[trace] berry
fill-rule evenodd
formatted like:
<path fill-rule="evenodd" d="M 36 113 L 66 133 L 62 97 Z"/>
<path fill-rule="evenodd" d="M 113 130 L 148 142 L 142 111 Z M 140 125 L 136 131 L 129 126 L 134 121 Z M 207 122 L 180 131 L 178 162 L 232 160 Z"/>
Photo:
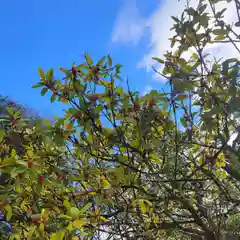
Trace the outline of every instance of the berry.
<path fill-rule="evenodd" d="M 140 105 L 138 103 L 134 103 L 134 109 L 135 111 L 139 111 L 140 109 Z"/>
<path fill-rule="evenodd" d="M 28 168 L 32 168 L 33 166 L 33 162 L 34 161 L 30 160 L 28 162 Z"/>
<path fill-rule="evenodd" d="M 100 70 L 101 69 L 97 66 L 92 68 L 92 72 L 95 74 L 99 74 L 98 73 Z"/>
<path fill-rule="evenodd" d="M 108 89 L 108 96 L 112 96 L 113 94 L 113 90 L 112 89 Z"/>
<path fill-rule="evenodd" d="M 186 121 L 191 121 L 191 120 L 190 116 L 189 116 L 185 114 L 184 117 Z"/>
<path fill-rule="evenodd" d="M 41 214 L 35 214 L 31 216 L 31 221 L 34 222 L 40 222 L 41 218 Z"/>
<path fill-rule="evenodd" d="M 99 95 L 95 94 L 95 95 L 88 96 L 89 101 L 94 102 L 98 100 L 100 98 Z"/>
<path fill-rule="evenodd" d="M 32 222 L 39 222 L 40 220 L 40 218 L 31 218 Z"/>
<path fill-rule="evenodd" d="M 45 176 L 41 175 L 39 177 L 39 182 L 43 182 L 44 181 L 44 177 Z"/>
<path fill-rule="evenodd" d="M 56 175 L 59 180 L 61 180 L 66 176 L 64 174 L 60 172 L 56 172 Z"/>
<path fill-rule="evenodd" d="M 75 78 L 77 74 L 77 71 L 75 67 L 72 67 L 72 73 Z"/>
<path fill-rule="evenodd" d="M 20 173 L 18 174 L 19 178 L 23 178 L 24 174 L 25 173 Z"/>
<path fill-rule="evenodd" d="M 53 86 L 52 90 L 55 94 L 57 91 L 58 90 L 54 87 Z"/>
<path fill-rule="evenodd" d="M 152 99 L 150 102 L 151 107 L 152 106 L 156 105 L 156 103 L 155 99 Z"/>
<path fill-rule="evenodd" d="M 72 120 L 76 119 L 80 120 L 84 119 L 85 115 L 82 113 L 75 113 L 77 114 L 73 114 L 71 117 Z"/>

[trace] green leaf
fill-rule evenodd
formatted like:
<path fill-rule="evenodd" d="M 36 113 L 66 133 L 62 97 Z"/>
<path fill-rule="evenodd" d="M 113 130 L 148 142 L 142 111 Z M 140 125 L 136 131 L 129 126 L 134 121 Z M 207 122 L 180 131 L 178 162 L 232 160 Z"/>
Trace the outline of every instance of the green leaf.
<path fill-rule="evenodd" d="M 85 54 L 85 58 L 89 66 L 92 66 L 93 65 L 93 61 L 91 57 L 87 54 Z"/>
<path fill-rule="evenodd" d="M 239 21 L 235 23 L 236 28 L 237 27 L 240 27 L 240 21 Z"/>
<path fill-rule="evenodd" d="M 92 203 L 88 202 L 90 203 L 85 204 L 84 206 L 79 209 L 79 213 L 82 214 L 86 212 L 92 205 Z"/>
<path fill-rule="evenodd" d="M 170 17 L 174 20 L 174 21 L 178 23 L 179 22 L 181 21 L 177 18 L 173 16 Z"/>
<path fill-rule="evenodd" d="M 53 93 L 50 99 L 51 103 L 52 103 L 56 100 L 56 96 L 58 96 L 54 93 Z"/>
<path fill-rule="evenodd" d="M 165 61 L 159 58 L 153 57 L 152 59 L 162 64 L 166 63 L 165 62 Z"/>
<path fill-rule="evenodd" d="M 65 69 L 61 67 L 60 70 L 61 71 L 67 75 L 69 74 L 69 70 Z"/>
<path fill-rule="evenodd" d="M 117 64 L 115 65 L 116 69 L 116 72 L 119 73 L 120 73 L 120 69 L 121 69 L 123 65 L 119 64 Z"/>
<path fill-rule="evenodd" d="M 36 231 L 36 226 L 33 225 L 33 227 L 32 225 L 28 232 L 27 240 L 32 240 L 32 236 L 33 236 L 35 229 Z"/>
<path fill-rule="evenodd" d="M 85 86 L 80 83 L 79 81 L 75 81 L 74 84 L 74 88 L 76 92 L 77 90 L 77 93 L 82 94 L 85 90 Z"/>
<path fill-rule="evenodd" d="M 63 204 L 66 209 L 69 210 L 71 209 L 71 206 L 68 200 L 64 200 Z"/>
<path fill-rule="evenodd" d="M 103 56 L 97 63 L 96 65 L 101 66 L 104 62 L 106 58 L 106 56 Z"/>
<path fill-rule="evenodd" d="M 74 227 L 79 229 L 84 226 L 87 222 L 85 219 L 78 219 L 80 220 L 75 220 L 73 223 L 73 225 Z"/>
<path fill-rule="evenodd" d="M 4 209 L 5 209 L 7 213 L 6 218 L 7 221 L 10 221 L 12 217 L 12 208 L 9 204 L 5 206 Z"/>
<path fill-rule="evenodd" d="M 209 18 L 207 14 L 204 14 L 200 16 L 199 20 L 200 24 L 204 27 L 207 27 L 209 23 Z"/>
<path fill-rule="evenodd" d="M 31 159 L 34 155 L 34 152 L 30 149 L 28 151 L 27 149 L 27 154 Z"/>
<path fill-rule="evenodd" d="M 225 76 L 228 74 L 229 65 L 228 61 L 224 61 L 222 64 L 222 71 Z"/>
<path fill-rule="evenodd" d="M 187 127 L 187 123 L 185 118 L 183 117 L 181 118 L 180 119 L 181 124 L 185 127 Z"/>
<path fill-rule="evenodd" d="M 176 42 L 176 39 L 172 38 L 171 44 L 170 47 L 173 48 Z"/>
<path fill-rule="evenodd" d="M 38 71 L 40 75 L 40 79 L 43 81 L 45 81 L 45 76 L 44 72 L 42 68 L 39 68 Z"/>
<path fill-rule="evenodd" d="M 46 127 L 51 128 L 52 126 L 51 122 L 47 119 L 44 119 L 43 123 L 44 122 L 46 126 Z"/>
<path fill-rule="evenodd" d="M 223 13 L 225 12 L 227 8 L 223 8 L 222 10 L 216 13 L 215 17 L 218 18 L 222 17 Z"/>
<path fill-rule="evenodd" d="M 224 29 L 216 29 L 211 32 L 215 35 L 225 35 L 226 34 L 226 30 Z"/>
<path fill-rule="evenodd" d="M 220 41 L 225 39 L 226 37 L 224 35 L 220 35 L 214 38 L 215 41 Z"/>
<path fill-rule="evenodd" d="M 72 219 L 72 217 L 64 214 L 62 214 L 58 216 L 58 218 L 67 219 Z"/>
<path fill-rule="evenodd" d="M 17 193 L 21 193 L 22 191 L 22 189 L 20 183 L 20 179 L 18 178 L 16 178 L 15 183 L 15 190 Z M 16 173 L 16 177 L 17 175 L 19 173 Z"/>
<path fill-rule="evenodd" d="M 198 10 L 201 15 L 206 9 L 207 8 L 207 4 L 204 4 L 200 6 Z"/>
<path fill-rule="evenodd" d="M 14 115 L 13 109 L 9 107 L 6 108 L 9 115 L 12 116 Z"/>
<path fill-rule="evenodd" d="M 43 86 L 44 85 L 43 82 L 40 82 L 32 86 L 32 88 L 38 88 Z"/>
<path fill-rule="evenodd" d="M 111 67 L 112 65 L 112 60 L 110 56 L 108 54 L 108 66 Z"/>
<path fill-rule="evenodd" d="M 14 234 L 10 236 L 9 239 L 10 240 L 20 240 L 21 238 L 19 234 Z"/>
<path fill-rule="evenodd" d="M 42 89 L 40 94 L 42 95 L 40 96 L 43 96 L 47 93 L 48 89 L 48 87 L 47 89 L 46 87 Z"/>
<path fill-rule="evenodd" d="M 63 232 L 59 232 L 51 234 L 50 239 L 51 240 L 63 240 L 65 235 L 65 233 Z"/>
<path fill-rule="evenodd" d="M 5 134 L 4 130 L 0 129 L 0 142 L 2 142 L 3 138 L 4 140 Z"/>
<path fill-rule="evenodd" d="M 52 81 L 53 77 L 53 68 L 50 68 L 46 75 L 47 81 L 50 82 Z"/>
<path fill-rule="evenodd" d="M 191 7 L 187 9 L 185 9 L 185 13 L 186 11 L 188 15 L 193 16 L 197 14 L 199 14 Z"/>
<path fill-rule="evenodd" d="M 174 99 L 177 101 L 182 101 L 188 98 L 188 95 L 184 94 L 180 94 Z"/>

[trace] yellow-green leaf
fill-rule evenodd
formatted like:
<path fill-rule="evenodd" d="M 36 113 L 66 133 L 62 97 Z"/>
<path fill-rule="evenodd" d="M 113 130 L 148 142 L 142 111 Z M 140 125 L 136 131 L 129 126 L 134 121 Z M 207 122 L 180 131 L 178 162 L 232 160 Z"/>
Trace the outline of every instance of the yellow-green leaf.
<path fill-rule="evenodd" d="M 47 81 L 50 82 L 52 80 L 53 76 L 53 68 L 50 68 L 46 75 Z"/>
<path fill-rule="evenodd" d="M 63 204 L 66 209 L 68 210 L 72 207 L 71 206 L 68 200 L 64 200 Z"/>
<path fill-rule="evenodd" d="M 84 219 L 78 219 L 80 220 L 76 220 L 73 222 L 73 226 L 76 228 L 80 228 L 88 222 Z"/>
<path fill-rule="evenodd" d="M 1 128 L 0 131 L 0 141 L 1 143 L 5 135 L 5 133 Z"/>
<path fill-rule="evenodd" d="M 7 213 L 6 218 L 7 221 L 11 221 L 10 220 L 12 216 L 12 208 L 9 204 L 5 206 L 5 209 Z"/>
<path fill-rule="evenodd" d="M 20 240 L 20 235 L 18 234 L 14 234 L 10 236 L 9 239 L 10 240 Z"/>
<path fill-rule="evenodd" d="M 62 240 L 64 237 L 65 233 L 63 232 L 59 232 L 51 234 L 50 240 Z"/>
<path fill-rule="evenodd" d="M 112 60 L 110 56 L 108 54 L 108 66 L 111 67 L 112 65 Z"/>
<path fill-rule="evenodd" d="M 85 57 L 87 61 L 88 65 L 91 65 L 89 66 L 93 65 L 93 61 L 91 57 L 87 54 L 86 53 Z"/>
<path fill-rule="evenodd" d="M 40 75 L 41 80 L 44 81 L 45 81 L 45 76 L 44 72 L 42 68 L 39 68 L 38 71 Z"/>
<path fill-rule="evenodd" d="M 82 214 L 86 212 L 92 205 L 92 203 L 88 202 L 90 203 L 85 204 L 82 208 L 79 209 L 79 213 Z"/>
<path fill-rule="evenodd" d="M 27 154 L 30 158 L 34 156 L 34 155 L 33 151 L 29 149 L 28 151 L 27 149 Z"/>
<path fill-rule="evenodd" d="M 39 230 L 40 232 L 44 232 L 44 224 L 42 222 L 39 226 Z"/>
<path fill-rule="evenodd" d="M 28 232 L 27 239 L 28 240 L 32 240 L 32 237 L 36 228 L 36 226 L 34 225 L 32 226 L 31 227 Z"/>

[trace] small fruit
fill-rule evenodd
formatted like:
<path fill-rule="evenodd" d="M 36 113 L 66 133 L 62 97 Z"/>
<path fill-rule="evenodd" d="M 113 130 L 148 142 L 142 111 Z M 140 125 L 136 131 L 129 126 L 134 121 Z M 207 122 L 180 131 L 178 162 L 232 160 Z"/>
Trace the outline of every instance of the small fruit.
<path fill-rule="evenodd" d="M 56 172 L 56 175 L 59 180 L 61 180 L 66 176 L 64 174 L 60 172 Z"/>
<path fill-rule="evenodd" d="M 89 95 L 88 97 L 89 101 L 94 102 L 96 101 L 101 97 L 97 94 L 92 94 L 94 95 Z"/>
<path fill-rule="evenodd" d="M 44 181 L 44 177 L 45 176 L 41 175 L 39 177 L 39 182 L 43 182 Z"/>
<path fill-rule="evenodd" d="M 191 120 L 190 116 L 186 115 L 184 115 L 185 120 L 187 121 L 191 121 Z"/>
<path fill-rule="evenodd" d="M 41 218 L 41 214 L 36 214 L 31 216 L 31 221 L 34 222 L 40 222 Z"/>
<path fill-rule="evenodd" d="M 101 69 L 97 66 L 95 67 L 93 67 L 92 70 L 93 74 L 98 74 L 100 70 Z"/>
<path fill-rule="evenodd" d="M 113 90 L 114 89 L 108 89 L 108 96 L 110 97 L 114 95 Z"/>
<path fill-rule="evenodd" d="M 30 160 L 28 162 L 28 168 L 32 168 L 33 166 L 33 162 L 34 161 Z"/>
<path fill-rule="evenodd" d="M 134 103 L 134 109 L 135 111 L 139 111 L 140 109 L 140 105 L 138 103 Z"/>
<path fill-rule="evenodd" d="M 71 119 L 76 119 L 80 120 L 84 119 L 85 115 L 82 113 L 75 113 L 77 114 L 73 114 L 71 117 Z"/>
<path fill-rule="evenodd" d="M 156 105 L 156 103 L 155 99 L 152 99 L 150 102 L 151 107 L 152 106 Z"/>
<path fill-rule="evenodd" d="M 24 173 L 20 173 L 18 174 L 19 178 L 23 178 L 24 177 Z"/>
<path fill-rule="evenodd" d="M 72 69 L 72 73 L 75 78 L 77 74 L 77 71 L 75 67 L 73 65 Z"/>
<path fill-rule="evenodd" d="M 66 124 L 66 126 L 65 126 L 67 130 L 72 130 L 73 129 L 73 125 L 71 124 Z"/>
<path fill-rule="evenodd" d="M 52 90 L 55 94 L 57 92 L 57 88 L 53 87 Z"/>

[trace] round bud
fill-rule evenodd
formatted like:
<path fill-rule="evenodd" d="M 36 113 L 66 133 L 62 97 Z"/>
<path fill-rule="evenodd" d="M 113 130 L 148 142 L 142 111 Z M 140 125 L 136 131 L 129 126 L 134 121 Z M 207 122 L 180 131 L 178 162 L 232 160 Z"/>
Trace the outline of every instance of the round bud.
<path fill-rule="evenodd" d="M 39 177 L 39 182 L 43 182 L 44 181 L 44 177 L 45 176 L 41 175 Z"/>

